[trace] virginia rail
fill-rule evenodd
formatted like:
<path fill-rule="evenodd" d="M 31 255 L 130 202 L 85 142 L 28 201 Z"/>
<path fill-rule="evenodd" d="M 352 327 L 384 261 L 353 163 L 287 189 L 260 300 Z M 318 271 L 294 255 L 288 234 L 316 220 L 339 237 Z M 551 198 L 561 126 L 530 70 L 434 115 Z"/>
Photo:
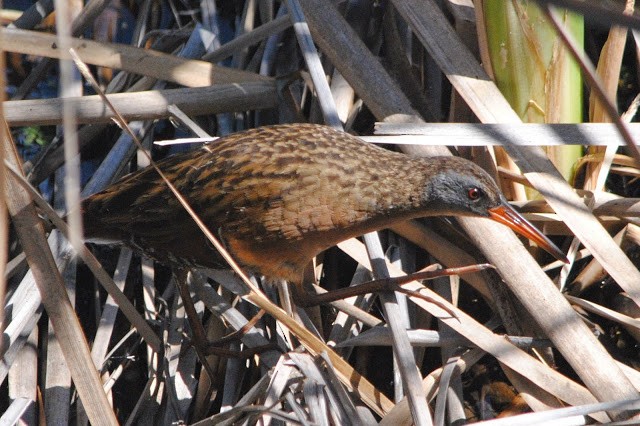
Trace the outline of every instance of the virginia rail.
<path fill-rule="evenodd" d="M 313 256 L 343 240 L 418 217 L 459 215 L 489 217 L 510 227 L 560 259 L 565 259 L 564 255 L 551 241 L 517 213 L 506 201 L 492 178 L 475 163 L 456 157 L 413 158 L 364 143 L 356 137 L 320 125 L 294 124 L 258 128 L 230 135 L 193 151 L 174 155 L 157 163 L 213 233 L 219 236 L 236 261 L 248 269 L 271 278 L 301 283 L 303 269 Z M 108 241 L 128 245 L 163 263 L 211 268 L 225 266 L 220 256 L 154 170 L 146 168 L 131 174 L 104 190 L 84 200 L 82 204 L 85 232 L 88 239 Z"/>

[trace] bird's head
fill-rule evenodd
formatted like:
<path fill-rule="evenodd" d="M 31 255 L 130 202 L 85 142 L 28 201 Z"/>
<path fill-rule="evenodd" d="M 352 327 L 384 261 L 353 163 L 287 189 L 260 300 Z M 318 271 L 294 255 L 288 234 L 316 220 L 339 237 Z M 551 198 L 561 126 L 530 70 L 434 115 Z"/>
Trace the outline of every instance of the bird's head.
<path fill-rule="evenodd" d="M 495 182 L 486 171 L 470 161 L 457 157 L 441 157 L 437 163 L 437 169 L 428 180 L 424 189 L 426 202 L 430 208 L 453 215 L 479 216 L 488 217 L 507 226 L 516 232 L 532 241 L 563 262 L 568 263 L 567 259 L 563 252 L 550 240 L 509 205 L 502 193 Z"/>
<path fill-rule="evenodd" d="M 440 161 L 436 172 L 428 179 L 424 190 L 427 204 L 433 209 L 453 215 L 489 216 L 489 210 L 503 204 L 503 197 L 494 180 L 482 169 L 473 163 L 456 157 L 451 157 Z"/>

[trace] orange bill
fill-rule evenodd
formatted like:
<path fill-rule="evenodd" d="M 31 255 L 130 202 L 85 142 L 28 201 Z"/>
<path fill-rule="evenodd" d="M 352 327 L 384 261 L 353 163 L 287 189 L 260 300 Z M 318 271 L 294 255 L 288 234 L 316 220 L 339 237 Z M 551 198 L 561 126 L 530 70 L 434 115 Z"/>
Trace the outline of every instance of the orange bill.
<path fill-rule="evenodd" d="M 494 220 L 507 226 L 516 232 L 532 241 L 552 255 L 557 259 L 565 263 L 570 263 L 565 255 L 553 242 L 530 223 L 507 203 L 489 210 L 490 217 Z"/>

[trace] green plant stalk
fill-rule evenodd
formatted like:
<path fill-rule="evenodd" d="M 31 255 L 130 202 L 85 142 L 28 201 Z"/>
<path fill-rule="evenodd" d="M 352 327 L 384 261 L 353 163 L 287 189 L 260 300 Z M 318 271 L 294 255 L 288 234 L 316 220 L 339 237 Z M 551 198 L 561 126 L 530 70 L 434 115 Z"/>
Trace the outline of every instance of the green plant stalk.
<path fill-rule="evenodd" d="M 512 106 L 524 122 L 537 123 L 577 123 L 582 121 L 582 78 L 577 64 L 571 58 L 543 13 L 533 1 L 511 0 L 485 0 L 483 4 L 489 56 L 496 83 Z M 565 178 L 570 179 L 573 173 L 573 166 L 582 154 L 582 148 L 578 146 L 547 147 L 547 153 Z M 563 12 L 564 26 L 581 45 L 583 41 L 584 24 L 581 16 L 568 12 Z"/>

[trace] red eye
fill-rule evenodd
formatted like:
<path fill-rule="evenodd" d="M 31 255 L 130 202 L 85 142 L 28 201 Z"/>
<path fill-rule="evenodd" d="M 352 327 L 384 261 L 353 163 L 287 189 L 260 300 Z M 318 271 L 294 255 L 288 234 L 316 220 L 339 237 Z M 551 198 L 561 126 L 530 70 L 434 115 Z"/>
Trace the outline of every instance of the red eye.
<path fill-rule="evenodd" d="M 482 193 L 482 192 L 479 188 L 473 187 L 468 189 L 468 196 L 470 200 L 476 200 L 480 198 Z"/>

